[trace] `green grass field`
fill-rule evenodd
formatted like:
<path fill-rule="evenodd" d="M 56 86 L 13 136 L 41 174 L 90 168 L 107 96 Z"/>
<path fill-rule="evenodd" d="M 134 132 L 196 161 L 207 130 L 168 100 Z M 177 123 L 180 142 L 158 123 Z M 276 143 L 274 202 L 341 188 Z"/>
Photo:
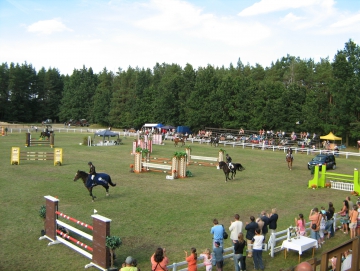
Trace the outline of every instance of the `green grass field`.
<path fill-rule="evenodd" d="M 170 263 L 184 261 L 184 250 L 189 250 L 193 245 L 200 252 L 207 247 L 211 248 L 212 237 L 210 233 L 213 218 L 217 218 L 227 229 L 234 214 L 239 212 L 242 222 L 248 222 L 250 215 L 257 216 L 263 210 L 269 211 L 275 206 L 278 210 L 279 218 L 278 229 L 282 230 L 294 224 L 294 217 L 302 212 L 306 219 L 311 208 L 326 206 L 329 201 L 333 201 L 337 211 L 341 208 L 343 199 L 351 193 L 329 189 L 307 189 L 307 183 L 311 176 L 306 164 L 313 156 L 296 153 L 292 171 L 288 171 L 284 153 L 277 151 L 223 147 L 216 148 L 203 144 L 191 144 L 192 155 L 217 156 L 218 148 L 224 148 L 236 162 L 242 163 L 246 170 L 237 174 L 236 179 L 225 183 L 224 173 L 215 167 L 208 167 L 192 165 L 188 168 L 194 176 L 186 179 L 166 180 L 164 173 L 131 173 L 129 165 L 135 163 L 131 154 L 133 138 L 123 138 L 124 145 L 107 147 L 90 147 L 78 145 L 84 137 L 93 134 L 56 132 L 55 146 L 64 149 L 63 165 L 54 167 L 52 161 L 21 161 L 20 165 L 10 165 L 10 155 L 11 147 L 20 147 L 22 151 L 54 151 L 49 147 L 41 146 L 25 148 L 25 132 L 9 134 L 0 138 L 0 162 L 1 166 L 0 215 L 0 270 L 82 270 L 89 260 L 83 256 L 63 245 L 47 246 L 48 241 L 38 239 L 43 228 L 43 222 L 38 215 L 38 210 L 45 202 L 44 195 L 51 195 L 59 198 L 59 210 L 84 222 L 91 223 L 94 208 L 101 215 L 112 219 L 110 233 L 121 237 L 123 244 L 116 252 L 118 258 L 116 262 L 119 267 L 129 254 L 137 259 L 142 270 L 150 269 L 149 258 L 158 246 L 166 248 Z M 98 172 L 107 172 L 118 185 L 114 188 L 110 188 L 110 196 L 106 197 L 103 187 L 96 187 L 93 191 L 97 198 L 94 204 L 81 181 L 73 182 L 73 178 L 77 170 L 88 170 L 87 161 L 92 161 Z M 298 254 L 291 251 L 285 261 L 282 251 L 271 258 L 267 253 L 263 253 L 266 270 L 276 270 L 297 265 Z M 352 174 L 354 168 L 359 166 L 359 158 L 346 159 L 341 157 L 337 159 L 337 173 Z M 171 158 L 176 149 L 170 141 L 163 146 L 154 146 L 152 156 Z M 316 256 L 349 238 L 340 232 L 316 252 Z M 234 270 L 232 261 L 226 261 L 225 271 Z M 306 251 L 303 255 L 302 260 L 311 259 L 311 251 Z M 248 271 L 253 269 L 253 263 L 247 259 Z M 226 240 L 225 248 L 231 246 L 230 240 Z"/>

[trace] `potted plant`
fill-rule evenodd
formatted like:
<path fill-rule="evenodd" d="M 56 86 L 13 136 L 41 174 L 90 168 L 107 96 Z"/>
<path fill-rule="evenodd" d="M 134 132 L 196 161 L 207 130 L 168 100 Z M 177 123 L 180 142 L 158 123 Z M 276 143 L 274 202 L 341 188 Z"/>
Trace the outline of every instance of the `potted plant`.
<path fill-rule="evenodd" d="M 41 236 L 44 236 L 46 232 L 45 231 L 46 214 L 46 206 L 44 205 L 42 205 L 39 210 L 39 215 L 41 219 L 42 217 L 44 224 L 44 229 L 41 230 Z"/>
<path fill-rule="evenodd" d="M 120 238 L 121 237 L 115 236 L 107 236 L 106 239 L 106 248 L 107 246 L 110 250 L 111 260 L 111 266 L 109 270 L 116 270 L 118 269 L 114 267 L 114 251 L 121 246 L 122 242 Z"/>

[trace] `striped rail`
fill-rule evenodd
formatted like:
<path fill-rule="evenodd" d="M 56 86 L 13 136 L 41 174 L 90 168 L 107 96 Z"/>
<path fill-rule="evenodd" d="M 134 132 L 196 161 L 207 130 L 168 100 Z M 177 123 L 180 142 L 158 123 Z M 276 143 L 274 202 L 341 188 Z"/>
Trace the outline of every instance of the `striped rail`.
<path fill-rule="evenodd" d="M 85 265 L 85 268 L 94 267 L 106 271 L 110 264 L 110 255 L 109 250 L 106 246 L 106 237 L 110 235 L 110 224 L 111 220 L 105 217 L 96 214 L 92 215 L 93 221 L 93 226 L 87 224 L 58 211 L 58 199 L 50 196 L 45 196 L 46 200 L 46 206 L 45 235 L 39 238 L 40 240 L 47 239 L 51 241 L 48 245 L 58 244 L 61 243 L 71 248 L 91 260 L 89 264 Z M 93 242 L 93 246 L 92 247 L 59 230 L 59 226 L 63 227 L 72 232 Z M 64 218 L 88 229 L 93 231 L 93 235 L 84 232 L 58 219 L 58 217 Z M 91 254 L 87 251 L 93 252 Z"/>

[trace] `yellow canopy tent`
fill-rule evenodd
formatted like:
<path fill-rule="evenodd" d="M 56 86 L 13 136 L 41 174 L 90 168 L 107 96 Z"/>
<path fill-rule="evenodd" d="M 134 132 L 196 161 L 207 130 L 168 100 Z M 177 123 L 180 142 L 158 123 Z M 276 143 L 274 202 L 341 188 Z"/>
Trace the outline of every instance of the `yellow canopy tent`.
<path fill-rule="evenodd" d="M 335 136 L 331 131 L 328 135 L 324 136 L 320 136 L 320 139 L 329 140 L 335 141 L 336 140 L 342 140 L 342 138 L 340 137 Z"/>
<path fill-rule="evenodd" d="M 336 140 L 342 140 L 342 138 L 340 137 L 335 136 L 331 131 L 329 134 L 324 136 L 320 136 L 320 139 L 327 140 L 335 141 Z M 335 149 L 336 145 L 335 143 L 331 143 L 326 146 L 326 149 L 330 149 L 331 150 Z"/>

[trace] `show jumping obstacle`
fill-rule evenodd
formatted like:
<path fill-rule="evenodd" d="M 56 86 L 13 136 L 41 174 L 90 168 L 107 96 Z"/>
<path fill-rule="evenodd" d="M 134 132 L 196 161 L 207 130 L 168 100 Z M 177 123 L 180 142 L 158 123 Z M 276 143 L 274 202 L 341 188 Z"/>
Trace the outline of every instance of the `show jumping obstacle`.
<path fill-rule="evenodd" d="M 142 153 L 136 151 L 135 155 L 134 172 L 137 173 L 152 171 L 157 171 L 161 170 L 162 171 L 168 172 L 172 175 L 168 179 L 185 178 L 186 178 L 186 158 L 185 156 L 177 157 L 174 156 L 171 160 L 171 165 L 165 164 L 164 162 L 156 163 L 155 159 L 151 160 L 150 161 L 150 157 L 146 158 L 146 161 L 143 161 L 142 157 Z M 164 160 L 158 158 L 160 162 Z"/>
<path fill-rule="evenodd" d="M 50 133 L 50 136 L 48 140 L 47 140 L 44 138 L 40 140 L 35 140 L 31 138 L 31 134 L 30 133 L 26 133 L 26 138 L 25 147 L 38 146 L 50 146 L 52 149 L 54 146 L 54 133 Z"/>
<path fill-rule="evenodd" d="M 319 166 L 315 166 L 314 171 L 314 178 L 307 183 L 309 188 L 316 186 L 317 187 L 326 187 L 326 180 L 329 180 L 331 189 L 334 189 L 346 191 L 355 191 L 360 194 L 360 184 L 359 173 L 358 169 L 354 168 L 354 173 L 355 174 L 351 175 L 326 172 L 326 167 L 324 164 L 321 169 L 321 176 L 319 170 Z"/>
<path fill-rule="evenodd" d="M 187 164 L 190 165 L 193 159 L 197 161 L 194 161 L 194 164 L 198 164 L 200 166 L 218 166 L 218 162 L 223 161 L 224 161 L 224 152 L 219 150 L 218 157 L 213 157 L 199 156 L 191 155 L 191 150 L 190 148 L 186 148 L 187 160 Z M 212 162 L 207 162 L 210 161 Z"/>
<path fill-rule="evenodd" d="M 18 147 L 12 147 L 11 152 L 11 165 L 18 165 L 20 164 L 20 160 L 29 160 L 48 161 L 52 161 L 54 162 L 54 166 L 60 165 L 61 166 L 63 162 L 62 157 L 63 152 L 61 148 L 55 148 L 53 153 L 47 152 L 20 152 L 20 148 Z"/>
<path fill-rule="evenodd" d="M 39 240 L 47 239 L 51 241 L 48 245 L 58 244 L 61 243 L 73 249 L 91 260 L 89 264 L 85 265 L 85 268 L 94 267 L 106 271 L 110 264 L 110 254 L 109 250 L 106 246 L 106 237 L 110 235 L 110 225 L 111 219 L 96 214 L 92 215 L 93 221 L 93 226 L 87 224 L 77 220 L 58 211 L 58 199 L 51 196 L 45 196 L 46 204 L 45 235 L 39 238 Z M 92 241 L 92 247 L 89 246 L 70 236 L 70 235 L 59 230 L 58 225 L 85 238 Z M 93 231 L 93 235 L 88 234 L 68 224 L 57 219 L 60 216 L 88 229 Z"/>

